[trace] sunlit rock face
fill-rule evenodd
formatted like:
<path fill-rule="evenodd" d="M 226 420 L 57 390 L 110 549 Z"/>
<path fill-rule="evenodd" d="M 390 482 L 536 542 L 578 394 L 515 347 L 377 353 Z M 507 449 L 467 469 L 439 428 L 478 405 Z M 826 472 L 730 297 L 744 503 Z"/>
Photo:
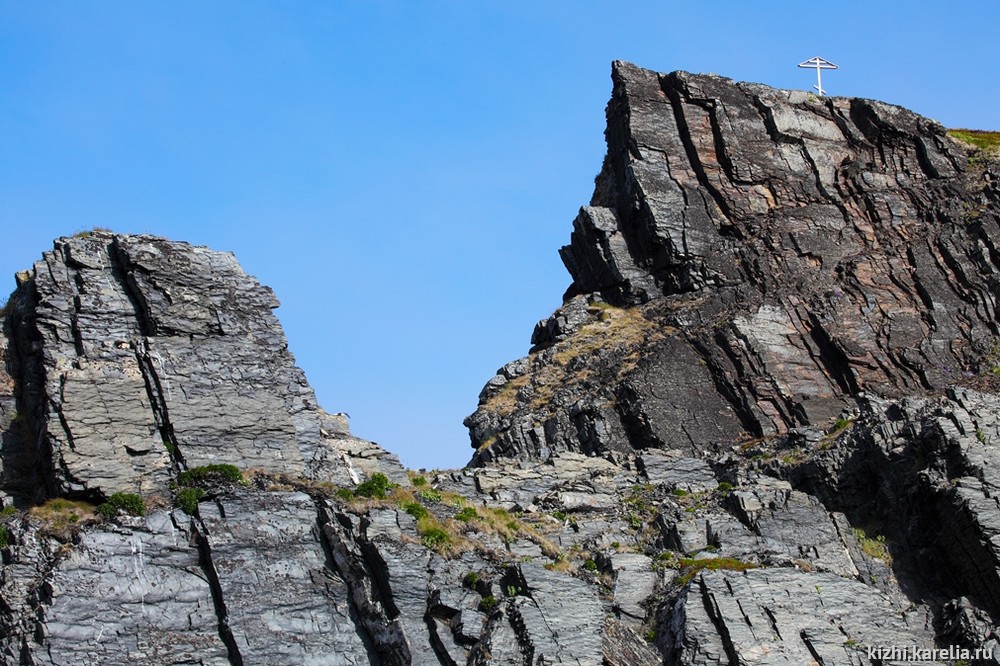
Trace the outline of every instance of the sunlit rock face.
<path fill-rule="evenodd" d="M 580 210 L 562 257 L 573 280 L 558 311 L 534 328 L 529 355 L 506 364 L 487 384 L 468 423 L 476 452 L 465 470 L 408 472 L 380 445 L 353 437 L 345 414 L 320 409 L 273 313 L 278 301 L 228 254 L 160 238 L 96 231 L 60 240 L 28 271 L 2 312 L 0 387 L 0 664 L 429 664 L 514 665 L 865 664 L 870 646 L 993 648 L 1000 609 L 1000 515 L 996 505 L 1000 406 L 994 370 L 1000 363 L 996 318 L 998 165 L 995 156 L 957 144 L 936 124 L 903 109 L 867 100 L 825 98 L 682 72 L 663 75 L 620 62 L 613 65 L 605 160 L 591 202 Z"/>

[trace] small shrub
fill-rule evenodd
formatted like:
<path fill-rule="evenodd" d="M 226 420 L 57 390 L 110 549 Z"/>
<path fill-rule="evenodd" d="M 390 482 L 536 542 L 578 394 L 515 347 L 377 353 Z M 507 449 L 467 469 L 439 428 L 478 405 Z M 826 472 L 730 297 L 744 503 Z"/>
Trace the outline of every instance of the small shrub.
<path fill-rule="evenodd" d="M 8 528 L 5 526 L 0 525 L 0 550 L 8 548 L 10 544 L 10 534 Z"/>
<path fill-rule="evenodd" d="M 178 475 L 178 484 L 182 486 L 201 486 L 212 483 L 239 483 L 243 481 L 242 472 L 232 464 L 210 464 L 189 469 L 182 472 Z"/>
<path fill-rule="evenodd" d="M 480 600 L 479 607 L 482 611 L 488 614 L 497 608 L 498 602 L 496 598 L 492 595 L 488 595 Z"/>
<path fill-rule="evenodd" d="M 597 571 L 598 566 L 595 560 L 591 559 L 587 559 L 583 564 L 584 569 L 591 571 Z"/>
<path fill-rule="evenodd" d="M 440 492 L 432 488 L 424 489 L 417 492 L 417 497 L 426 502 L 441 502 L 443 498 Z"/>
<path fill-rule="evenodd" d="M 563 523 L 567 519 L 567 515 L 564 511 L 554 511 L 551 515 L 556 519 Z"/>
<path fill-rule="evenodd" d="M 176 458 L 179 452 L 177 445 L 167 439 L 163 439 L 162 442 L 165 448 L 172 457 Z"/>
<path fill-rule="evenodd" d="M 471 589 L 476 586 L 480 579 L 480 575 L 476 572 L 473 571 L 466 574 L 463 578 L 462 583 L 464 587 Z"/>
<path fill-rule="evenodd" d="M 357 486 L 354 490 L 355 495 L 366 498 L 383 500 L 387 498 L 388 493 L 398 485 L 391 482 L 385 474 L 379 473 L 375 473 L 367 480 Z"/>
<path fill-rule="evenodd" d="M 17 514 L 17 509 L 12 505 L 8 505 L 3 508 L 0 512 L 0 516 L 8 517 Z"/>
<path fill-rule="evenodd" d="M 146 512 L 146 505 L 141 496 L 131 493 L 114 493 L 108 500 L 97 507 L 97 512 L 106 518 L 111 519 L 117 517 L 120 511 L 132 516 L 144 516 Z"/>
<path fill-rule="evenodd" d="M 426 547 L 430 549 L 440 549 L 447 545 L 450 541 L 450 537 L 446 531 L 438 527 L 430 527 L 421 533 L 421 543 Z"/>
<path fill-rule="evenodd" d="M 455 519 L 466 523 L 479 518 L 478 512 L 473 507 L 465 507 L 455 514 Z"/>
<path fill-rule="evenodd" d="M 405 502 L 401 504 L 401 508 L 408 514 L 419 520 L 429 515 L 428 510 L 418 502 Z"/>
<path fill-rule="evenodd" d="M 672 492 L 672 494 L 678 497 L 684 497 L 690 494 L 687 490 L 680 488 L 675 488 Z"/>
<path fill-rule="evenodd" d="M 841 417 L 837 418 L 833 426 L 832 432 L 840 431 L 846 428 L 851 425 L 851 421 L 847 419 Z"/>
<path fill-rule="evenodd" d="M 852 531 L 859 544 L 862 551 L 869 556 L 887 563 L 891 563 L 892 559 L 886 544 L 885 535 L 869 536 L 863 529 L 855 527 Z"/>
<path fill-rule="evenodd" d="M 176 494 L 176 505 L 189 515 L 194 515 L 197 511 L 199 503 L 206 493 L 202 488 L 194 487 L 183 487 L 178 490 Z"/>
<path fill-rule="evenodd" d="M 718 484 L 717 490 L 722 493 L 727 493 L 733 490 L 733 486 L 731 483 L 724 481 Z"/>
<path fill-rule="evenodd" d="M 425 486 L 427 482 L 425 477 L 417 475 L 419 476 L 414 476 L 411 480 L 412 484 L 416 487 L 421 487 Z"/>
<path fill-rule="evenodd" d="M 351 489 L 345 488 L 338 488 L 334 494 L 337 498 L 343 501 L 348 502 L 355 498 L 355 494 Z"/>

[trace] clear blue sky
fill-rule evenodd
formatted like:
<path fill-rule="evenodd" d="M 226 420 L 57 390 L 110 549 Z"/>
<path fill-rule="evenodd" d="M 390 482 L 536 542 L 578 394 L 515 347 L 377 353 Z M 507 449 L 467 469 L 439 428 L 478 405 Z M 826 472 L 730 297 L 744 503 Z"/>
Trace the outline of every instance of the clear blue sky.
<path fill-rule="evenodd" d="M 474 410 L 482 386 L 501 364 L 526 354 L 533 325 L 557 307 L 569 279 L 557 257 L 579 206 L 588 202 L 603 155 L 604 107 L 610 93 L 610 61 L 621 58 L 660 71 L 710 72 L 780 87 L 809 88 L 815 80 L 796 63 L 818 54 L 842 67 L 823 78 L 830 94 L 872 97 L 906 106 L 952 127 L 1000 128 L 996 41 L 1000 2 L 751 2 L 443 1 L 19 2 L 0 0 L 0 276 L 29 267 L 56 237 L 100 225 L 122 232 L 151 233 L 235 252 L 247 270 L 275 289 L 290 346 L 328 411 L 349 411 L 355 433 L 383 444 L 411 467 L 460 467 L 472 454 L 461 419 Z"/>

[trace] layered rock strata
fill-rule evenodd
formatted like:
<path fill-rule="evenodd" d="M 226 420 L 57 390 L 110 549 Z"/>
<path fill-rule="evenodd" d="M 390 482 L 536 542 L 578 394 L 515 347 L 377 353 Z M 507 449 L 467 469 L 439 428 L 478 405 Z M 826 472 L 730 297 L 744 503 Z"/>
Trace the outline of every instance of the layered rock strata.
<path fill-rule="evenodd" d="M 468 420 L 476 453 L 461 471 L 408 472 L 379 445 L 351 436 L 345 417 L 320 410 L 272 312 L 278 301 L 227 254 L 157 238 L 100 232 L 60 240 L 19 282 L 4 311 L 0 384 L 2 487 L 0 514 L 0 664 L 373 664 L 510 665 L 877 664 L 873 646 L 995 648 L 1000 640 L 1000 514 L 997 507 L 1000 419 L 995 315 L 998 170 L 995 158 L 957 145 L 938 125 L 902 109 L 866 100 L 829 99 L 684 73 L 662 75 L 617 62 L 608 119 L 608 156 L 562 256 L 574 280 L 560 309 L 536 327 L 529 356 L 505 365 L 483 390 L 479 408 Z"/>
<path fill-rule="evenodd" d="M 677 430 L 693 452 L 741 437 L 778 435 L 798 426 L 829 424 L 863 391 L 890 397 L 939 390 L 979 375 L 996 338 L 997 185 L 995 168 L 974 159 L 936 123 L 901 108 L 869 100 L 830 98 L 678 72 L 666 76 L 619 62 L 613 69 L 614 91 L 608 108 L 607 153 L 590 205 L 581 209 L 562 257 L 573 278 L 564 306 L 534 330 L 532 355 L 504 367 L 482 392 L 479 410 L 468 419 L 480 463 L 500 456 L 543 457 L 550 451 L 637 450 L 676 441 Z"/>

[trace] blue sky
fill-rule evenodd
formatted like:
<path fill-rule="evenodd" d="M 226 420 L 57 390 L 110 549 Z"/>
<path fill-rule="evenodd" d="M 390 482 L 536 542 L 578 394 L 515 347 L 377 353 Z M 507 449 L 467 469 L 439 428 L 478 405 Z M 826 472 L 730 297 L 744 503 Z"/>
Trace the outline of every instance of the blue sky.
<path fill-rule="evenodd" d="M 579 206 L 588 203 L 604 152 L 603 133 L 611 60 L 622 59 L 662 71 L 711 72 L 774 86 L 809 89 L 815 76 L 796 64 L 818 54 L 841 66 L 823 78 L 829 94 L 876 98 L 908 107 L 952 127 L 1000 129 L 995 30 L 1000 21 L 1000 2 L 735 2 L 447 1 L 18 2 L 0 0 L 0 276 L 29 267 L 56 237 L 97 226 L 169 237 L 235 252 L 247 270 L 276 291 L 289 344 L 327 410 L 350 412 L 354 431 L 394 451 L 411 467 L 460 467 L 472 454 L 462 418 L 475 409 L 479 390 L 499 366 L 526 353 L 533 324 L 557 308 L 570 279 L 557 258 Z"/>

